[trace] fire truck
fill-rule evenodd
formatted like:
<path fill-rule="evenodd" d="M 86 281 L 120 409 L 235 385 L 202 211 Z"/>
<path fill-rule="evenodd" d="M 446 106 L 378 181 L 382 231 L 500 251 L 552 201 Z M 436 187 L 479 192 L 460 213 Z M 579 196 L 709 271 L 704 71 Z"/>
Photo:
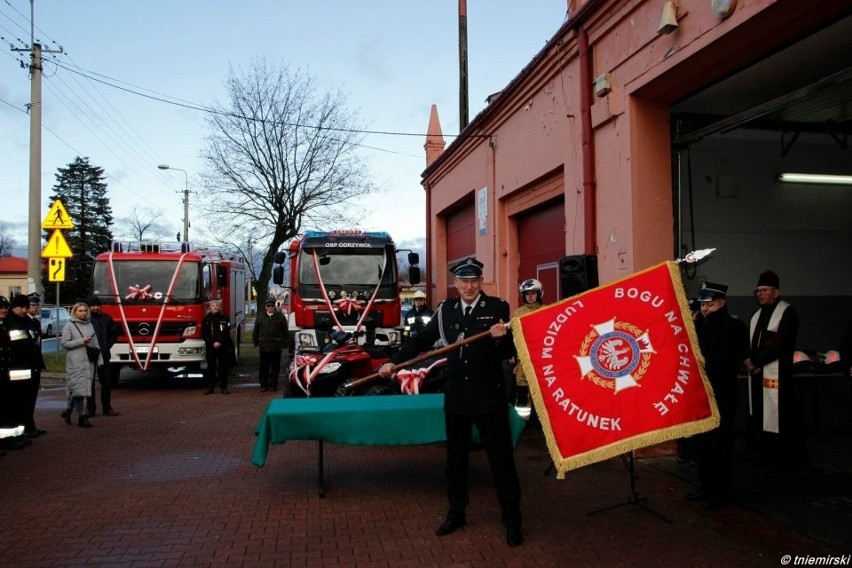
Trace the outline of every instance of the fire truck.
<path fill-rule="evenodd" d="M 289 243 L 285 252 L 276 252 L 273 282 L 286 289 L 284 309 L 288 317 L 292 353 L 321 350 L 329 341 L 333 331 L 352 332 L 360 343 L 398 345 L 401 338 L 400 290 L 396 246 L 387 232 L 367 232 L 359 230 L 341 230 L 332 232 L 309 231 Z M 420 282 L 419 254 L 408 251 L 409 280 L 413 285 Z"/>
<path fill-rule="evenodd" d="M 230 320 L 231 332 L 238 355 L 246 317 L 246 266 L 243 260 L 229 257 L 219 252 L 207 250 L 194 250 L 191 244 L 184 242 L 171 247 L 155 243 L 126 244 L 113 242 L 112 250 L 98 255 L 93 265 L 92 293 L 101 299 L 103 312 L 109 314 L 115 321 L 117 339 L 111 350 L 112 382 L 117 383 L 121 367 L 126 365 L 145 370 L 156 367 L 191 373 L 206 367 L 205 345 L 202 336 L 201 323 L 206 313 L 207 301 L 222 300 L 222 311 Z"/>

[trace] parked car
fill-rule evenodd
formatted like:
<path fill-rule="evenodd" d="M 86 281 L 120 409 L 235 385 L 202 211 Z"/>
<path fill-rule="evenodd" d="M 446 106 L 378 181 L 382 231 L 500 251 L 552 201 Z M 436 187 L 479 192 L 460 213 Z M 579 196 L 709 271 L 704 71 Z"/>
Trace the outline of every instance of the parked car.
<path fill-rule="evenodd" d="M 66 324 L 69 320 L 70 315 L 67 309 L 62 307 L 58 308 L 44 307 L 41 310 L 41 329 L 43 337 L 47 337 L 60 336 Z M 58 314 L 58 323 L 57 320 L 57 312 Z"/>

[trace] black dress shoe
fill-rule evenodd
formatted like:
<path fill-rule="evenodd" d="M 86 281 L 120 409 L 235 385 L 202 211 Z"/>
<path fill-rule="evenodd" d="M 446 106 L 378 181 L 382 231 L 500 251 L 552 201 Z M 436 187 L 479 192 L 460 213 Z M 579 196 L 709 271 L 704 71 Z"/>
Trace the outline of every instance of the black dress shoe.
<path fill-rule="evenodd" d="M 450 534 L 459 528 L 464 527 L 467 521 L 463 518 L 451 518 L 446 519 L 443 523 L 436 528 L 435 532 L 437 536 L 444 536 Z"/>
<path fill-rule="evenodd" d="M 4 450 L 11 450 L 20 449 L 30 444 L 30 440 L 26 439 L 22 436 L 18 436 L 14 437 L 10 437 L 4 438 L 0 442 L 0 447 Z"/>
<path fill-rule="evenodd" d="M 702 491 L 688 493 L 684 496 L 684 500 L 689 501 L 699 501 L 706 500 L 708 497 L 706 493 Z"/>
<path fill-rule="evenodd" d="M 719 510 L 727 507 L 730 503 L 727 499 L 721 498 L 708 498 L 704 506 L 705 510 Z"/>
<path fill-rule="evenodd" d="M 515 547 L 520 545 L 523 543 L 524 539 L 522 532 L 520 528 L 506 528 L 506 540 L 507 544 L 511 547 Z"/>

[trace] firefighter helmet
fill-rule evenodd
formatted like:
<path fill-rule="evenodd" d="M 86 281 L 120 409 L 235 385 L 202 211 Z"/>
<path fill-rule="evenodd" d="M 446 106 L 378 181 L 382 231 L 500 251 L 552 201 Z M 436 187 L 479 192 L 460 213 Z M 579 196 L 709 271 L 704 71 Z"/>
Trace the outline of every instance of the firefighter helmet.
<path fill-rule="evenodd" d="M 793 361 L 794 369 L 798 372 L 806 372 L 812 369 L 814 361 L 812 356 L 804 350 L 795 350 L 793 354 Z"/>
<path fill-rule="evenodd" d="M 528 292 L 536 292 L 536 301 L 540 303 L 542 299 L 543 291 L 543 287 L 540 281 L 533 279 L 525 279 L 519 286 L 519 292 L 522 297 Z"/>

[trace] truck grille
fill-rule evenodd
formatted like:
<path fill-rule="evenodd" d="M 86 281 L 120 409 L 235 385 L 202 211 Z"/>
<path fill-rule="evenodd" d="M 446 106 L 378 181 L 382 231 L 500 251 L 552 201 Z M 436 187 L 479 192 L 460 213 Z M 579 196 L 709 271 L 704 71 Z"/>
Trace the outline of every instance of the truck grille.
<path fill-rule="evenodd" d="M 353 310 L 348 315 L 344 312 L 337 312 L 337 319 L 343 325 L 356 325 L 363 312 Z M 380 324 L 383 320 L 383 311 L 373 308 L 363 323 L 366 328 L 373 328 Z M 334 327 L 334 320 L 328 310 L 317 310 L 315 313 L 315 323 L 318 327 L 322 322 Z"/>
<path fill-rule="evenodd" d="M 161 324 L 158 335 L 158 341 L 162 339 L 175 338 L 182 337 L 183 332 L 191 324 L 179 322 L 165 323 Z M 156 320 L 149 322 L 133 322 L 128 325 L 131 335 L 135 338 L 146 338 L 150 341 L 153 337 L 156 326 Z M 126 338 L 123 325 L 118 324 L 114 326 L 114 332 L 117 332 L 120 338 Z"/>

